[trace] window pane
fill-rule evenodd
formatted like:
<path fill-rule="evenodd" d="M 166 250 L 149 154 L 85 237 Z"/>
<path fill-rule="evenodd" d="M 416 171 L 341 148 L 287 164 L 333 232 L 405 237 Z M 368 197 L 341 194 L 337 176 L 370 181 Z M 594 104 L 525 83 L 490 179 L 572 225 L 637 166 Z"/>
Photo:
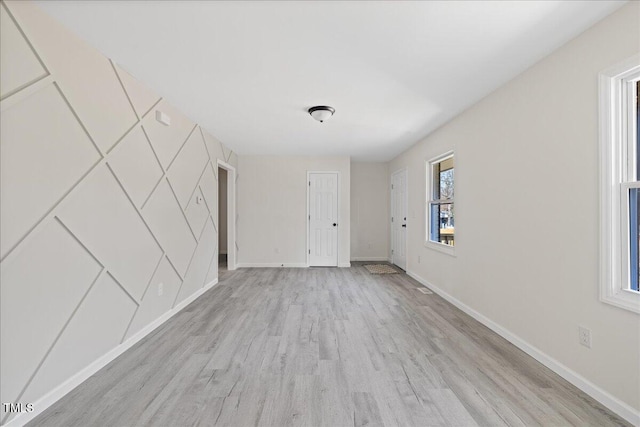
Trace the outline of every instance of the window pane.
<path fill-rule="evenodd" d="M 450 169 L 440 172 L 440 199 L 453 199 L 454 195 L 454 169 L 450 167 Z"/>
<path fill-rule="evenodd" d="M 635 117 L 636 141 L 635 139 L 636 153 L 636 176 L 639 181 L 640 179 L 640 80 L 636 84 L 636 101 L 635 106 L 636 112 Z"/>
<path fill-rule="evenodd" d="M 640 262 L 640 200 L 639 189 L 631 189 L 629 195 L 629 212 L 630 216 L 629 220 L 630 264 L 630 288 L 636 291 L 640 291 L 640 270 L 639 266 Z M 636 82 L 635 120 L 636 138 L 635 142 L 637 161 L 636 159 L 637 178 L 640 178 L 640 95 L 640 81 Z"/>
<path fill-rule="evenodd" d="M 640 215 L 640 204 L 639 189 L 635 188 L 630 190 L 629 197 L 629 213 L 630 215 L 629 222 L 630 262 L 630 287 L 632 290 L 639 291 L 640 276 L 639 278 L 640 270 L 638 267 L 640 263 L 640 235 L 639 231 Z"/>
<path fill-rule="evenodd" d="M 454 207 L 453 203 L 441 204 L 434 204 L 436 203 L 430 205 L 431 212 L 430 219 L 431 219 L 430 228 L 431 240 L 437 242 L 453 246 L 454 244 Z"/>
<path fill-rule="evenodd" d="M 437 163 L 433 165 L 433 189 L 432 187 L 433 194 L 432 199 L 434 200 L 438 200 L 441 198 L 440 193 L 441 186 L 440 182 L 441 170 L 441 163 Z"/>
<path fill-rule="evenodd" d="M 439 205 L 435 204 L 430 204 L 430 241 L 440 242 L 439 223 Z"/>
<path fill-rule="evenodd" d="M 453 199 L 454 177 L 454 161 L 453 157 L 449 157 L 449 158 L 433 164 L 433 189 L 432 187 L 433 195 L 432 200 L 449 199 Z"/>

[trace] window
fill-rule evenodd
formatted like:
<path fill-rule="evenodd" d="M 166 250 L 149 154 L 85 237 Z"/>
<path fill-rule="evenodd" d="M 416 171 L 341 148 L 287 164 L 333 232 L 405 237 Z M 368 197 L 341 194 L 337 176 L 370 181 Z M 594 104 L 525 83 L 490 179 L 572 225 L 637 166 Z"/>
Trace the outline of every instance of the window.
<path fill-rule="evenodd" d="M 600 129 L 601 185 L 601 300 L 608 303 L 640 313 L 640 165 L 640 105 L 638 97 L 640 90 L 640 56 L 636 56 L 600 73 Z"/>
<path fill-rule="evenodd" d="M 453 153 L 448 153 L 430 161 L 427 167 L 427 231 L 427 241 L 453 247 L 455 243 L 454 190 L 454 158 Z"/>

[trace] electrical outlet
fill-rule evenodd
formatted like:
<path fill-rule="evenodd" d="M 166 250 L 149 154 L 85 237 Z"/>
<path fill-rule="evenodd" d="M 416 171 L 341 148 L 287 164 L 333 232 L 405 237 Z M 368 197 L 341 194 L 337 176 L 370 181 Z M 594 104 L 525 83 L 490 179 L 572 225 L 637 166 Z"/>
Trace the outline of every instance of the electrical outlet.
<path fill-rule="evenodd" d="M 158 296 L 162 296 L 164 292 L 163 287 L 163 283 L 158 283 Z"/>
<path fill-rule="evenodd" d="M 588 348 L 592 348 L 592 342 L 591 331 L 588 329 L 581 326 L 578 327 L 579 337 L 579 343 L 584 346 Z"/>

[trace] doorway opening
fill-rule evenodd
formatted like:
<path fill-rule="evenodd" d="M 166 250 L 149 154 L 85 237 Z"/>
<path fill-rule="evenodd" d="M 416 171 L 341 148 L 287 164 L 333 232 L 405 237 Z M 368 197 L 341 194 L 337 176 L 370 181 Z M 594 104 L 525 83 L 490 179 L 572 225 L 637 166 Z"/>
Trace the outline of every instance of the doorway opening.
<path fill-rule="evenodd" d="M 218 216 L 217 220 L 218 228 L 218 255 L 219 253 L 218 266 L 219 272 L 230 270 L 235 270 L 236 266 L 235 218 L 235 180 L 236 172 L 234 167 L 219 160 L 218 161 Z"/>
<path fill-rule="evenodd" d="M 228 266 L 227 239 L 227 212 L 228 208 L 227 203 L 228 195 L 227 191 L 228 177 L 227 171 L 219 166 L 218 171 L 218 204 L 219 208 L 218 213 L 218 220 L 219 228 L 218 237 L 219 259 L 219 271 L 226 271 Z"/>

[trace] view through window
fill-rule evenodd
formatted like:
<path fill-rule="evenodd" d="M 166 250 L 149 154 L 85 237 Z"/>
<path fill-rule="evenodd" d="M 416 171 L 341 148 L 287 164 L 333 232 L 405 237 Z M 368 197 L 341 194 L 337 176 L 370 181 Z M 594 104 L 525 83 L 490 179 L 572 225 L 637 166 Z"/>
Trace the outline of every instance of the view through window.
<path fill-rule="evenodd" d="M 454 246 L 455 240 L 454 196 L 454 158 L 452 154 L 430 163 L 431 173 L 431 196 L 428 209 L 429 215 L 428 221 L 429 225 L 429 240 L 435 242 L 447 245 Z"/>

